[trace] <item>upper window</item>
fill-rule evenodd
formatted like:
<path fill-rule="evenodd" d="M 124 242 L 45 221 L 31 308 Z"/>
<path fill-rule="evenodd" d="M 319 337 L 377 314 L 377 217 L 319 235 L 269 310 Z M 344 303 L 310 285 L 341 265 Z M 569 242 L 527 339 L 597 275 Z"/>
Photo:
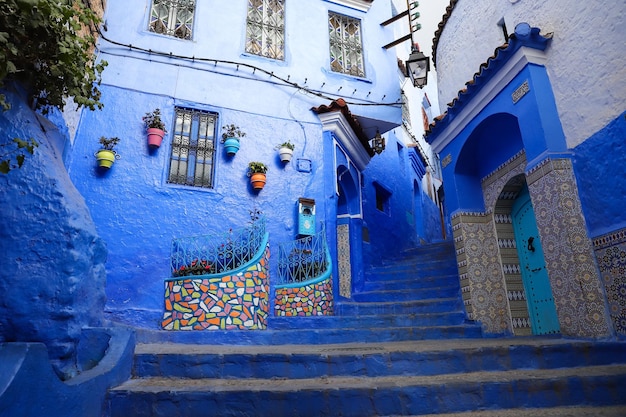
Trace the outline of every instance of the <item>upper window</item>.
<path fill-rule="evenodd" d="M 217 114 L 181 108 L 176 108 L 176 118 L 172 141 L 168 183 L 187 185 L 206 188 L 213 188 L 214 161 L 215 159 Z"/>
<path fill-rule="evenodd" d="M 274 59 L 284 60 L 284 22 L 285 24 L 284 13 L 285 7 L 284 0 L 248 0 L 248 7 L 246 36 L 246 52 Z"/>
<path fill-rule="evenodd" d="M 183 39 L 191 39 L 195 4 L 195 0 L 152 0 L 152 4 L 149 28 L 149 30 L 158 33 L 176 37 Z"/>
<path fill-rule="evenodd" d="M 363 60 L 363 53 L 360 20 L 353 18 L 329 12 L 330 63 L 332 71 L 361 77 L 365 76 Z"/>

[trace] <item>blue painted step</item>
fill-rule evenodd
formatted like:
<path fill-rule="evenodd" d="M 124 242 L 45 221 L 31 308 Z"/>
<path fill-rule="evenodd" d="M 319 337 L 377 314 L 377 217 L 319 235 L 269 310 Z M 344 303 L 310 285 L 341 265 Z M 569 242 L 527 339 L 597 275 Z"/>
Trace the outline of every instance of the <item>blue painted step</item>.
<path fill-rule="evenodd" d="M 445 341 L 405 342 L 378 344 L 307 345 L 255 346 L 190 346 L 178 344 L 141 344 L 136 347 L 133 374 L 135 378 L 158 377 L 195 378 L 258 378 L 262 379 L 283 378 L 300 379 L 304 378 L 349 376 L 372 377 L 403 375 L 420 376 L 488 371 L 504 371 L 516 369 L 551 369 L 582 366 L 595 366 L 626 363 L 626 346 L 619 342 L 598 342 L 535 338 L 522 340 L 482 339 Z"/>
<path fill-rule="evenodd" d="M 450 284 L 450 285 L 427 288 L 412 288 L 396 290 L 375 290 L 363 291 L 353 294 L 352 299 L 357 302 L 380 301 L 384 302 L 391 301 L 405 301 L 417 299 L 430 299 L 438 297 L 443 298 L 451 298 L 456 296 L 460 296 L 460 289 L 458 284 Z"/>
<path fill-rule="evenodd" d="M 310 344 L 335 344 L 356 341 L 366 342 L 423 340 L 449 338 L 480 338 L 482 334 L 480 327 L 473 324 L 457 324 L 455 325 L 421 326 L 391 327 L 380 327 L 312 329 L 263 330 L 189 331 L 182 332 L 170 331 L 154 331 L 143 329 L 137 329 L 137 340 L 141 343 L 176 343 L 226 345 L 278 345 L 293 344 L 297 345 Z"/>

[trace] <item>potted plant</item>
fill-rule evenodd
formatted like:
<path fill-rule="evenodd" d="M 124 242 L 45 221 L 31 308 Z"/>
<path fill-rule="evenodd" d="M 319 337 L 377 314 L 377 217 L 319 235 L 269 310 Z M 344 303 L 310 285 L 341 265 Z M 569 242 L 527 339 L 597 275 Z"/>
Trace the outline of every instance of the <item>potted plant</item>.
<path fill-rule="evenodd" d="M 246 136 L 245 132 L 241 131 L 239 127 L 233 124 L 228 124 L 223 127 L 224 132 L 222 135 L 222 143 L 224 144 L 224 148 L 229 156 L 232 156 L 236 154 L 240 147 L 240 139 Z"/>
<path fill-rule="evenodd" d="M 147 130 L 148 140 L 148 144 L 150 148 L 154 149 L 159 148 L 166 132 L 164 123 L 161 119 L 161 115 L 159 107 L 153 111 L 146 113 L 142 119 L 145 125 Z"/>
<path fill-rule="evenodd" d="M 113 164 L 115 160 L 120 158 L 119 154 L 114 150 L 115 145 L 119 144 L 120 139 L 117 137 L 107 138 L 103 136 L 99 138 L 99 143 L 103 146 L 95 155 L 98 162 L 98 166 L 103 169 L 109 169 Z"/>
<path fill-rule="evenodd" d="M 250 179 L 253 189 L 257 190 L 261 190 L 265 186 L 266 182 L 266 174 L 268 167 L 264 163 L 260 162 L 249 162 L 248 166 L 249 170 L 248 175 Z"/>
<path fill-rule="evenodd" d="M 283 163 L 287 163 L 291 161 L 293 155 L 293 151 L 295 147 L 290 141 L 286 141 L 281 144 L 277 147 L 280 159 Z"/>

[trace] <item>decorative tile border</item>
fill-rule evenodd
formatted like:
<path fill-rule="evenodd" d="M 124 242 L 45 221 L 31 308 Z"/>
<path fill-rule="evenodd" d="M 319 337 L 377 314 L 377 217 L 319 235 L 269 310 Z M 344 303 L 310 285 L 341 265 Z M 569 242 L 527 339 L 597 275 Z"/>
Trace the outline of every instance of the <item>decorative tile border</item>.
<path fill-rule="evenodd" d="M 511 323 L 508 308 L 508 302 L 501 265 L 499 259 L 498 242 L 496 238 L 492 214 L 472 213 L 458 213 L 453 220 L 453 226 L 456 247 L 457 251 L 463 249 L 457 261 L 467 279 L 461 281 L 461 287 L 463 298 L 466 308 L 471 304 L 471 319 L 479 321 L 486 333 L 503 333 L 511 330 Z M 468 301 L 466 293 L 470 296 Z"/>
<path fill-rule="evenodd" d="M 587 234 L 584 218 L 570 158 L 552 159 L 548 158 L 527 173 L 528 185 L 536 217 L 541 239 L 562 333 L 567 336 L 586 337 L 605 337 L 611 334 L 605 307 L 605 301 L 590 239 Z"/>
<path fill-rule="evenodd" d="M 333 303 L 332 276 L 325 280 L 315 284 L 292 288 L 277 288 L 275 295 L 275 316 L 306 316 L 333 315 Z"/>
<path fill-rule="evenodd" d="M 352 294 L 351 289 L 352 284 L 351 279 L 350 244 L 349 229 L 349 225 L 345 224 L 337 225 L 337 256 L 339 276 L 339 293 L 341 297 L 350 298 Z"/>
<path fill-rule="evenodd" d="M 615 332 L 622 336 L 626 336 L 626 228 L 595 238 L 593 241 L 596 255 L 609 306 L 609 312 Z"/>
<path fill-rule="evenodd" d="M 243 329 L 265 329 L 267 325 L 267 317 L 269 312 L 268 277 L 269 243 L 260 261 L 246 270 L 236 274 L 213 278 L 189 278 L 166 280 L 165 285 L 165 309 L 161 327 L 166 330 L 220 330 Z"/>

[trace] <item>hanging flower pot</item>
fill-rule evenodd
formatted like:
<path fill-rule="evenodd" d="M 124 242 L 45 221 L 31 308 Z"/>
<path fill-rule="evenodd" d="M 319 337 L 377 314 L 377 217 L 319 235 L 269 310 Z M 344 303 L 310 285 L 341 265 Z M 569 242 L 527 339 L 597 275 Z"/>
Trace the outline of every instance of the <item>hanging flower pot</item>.
<path fill-rule="evenodd" d="M 262 173 L 255 173 L 250 176 L 250 179 L 253 189 L 258 190 L 259 190 L 263 189 L 266 183 L 266 174 Z"/>
<path fill-rule="evenodd" d="M 120 157 L 113 148 L 118 143 L 120 139 L 116 137 L 112 138 L 101 137 L 99 141 L 103 148 L 96 152 L 95 154 L 99 168 L 107 170 L 111 168 L 116 159 L 119 159 Z"/>
<path fill-rule="evenodd" d="M 240 130 L 240 128 L 233 124 L 229 124 L 224 126 L 223 127 L 224 132 L 222 135 L 222 143 L 224 144 L 224 148 L 226 152 L 229 156 L 234 156 L 240 148 L 240 138 L 246 137 L 246 133 Z"/>
<path fill-rule="evenodd" d="M 164 130 L 163 130 L 156 128 L 148 128 L 147 130 L 148 140 L 148 144 L 150 148 L 155 149 L 160 147 L 165 134 Z"/>
<path fill-rule="evenodd" d="M 280 159 L 283 163 L 287 163 L 291 161 L 293 154 L 294 146 L 291 142 L 287 141 L 278 146 L 278 151 Z"/>
<path fill-rule="evenodd" d="M 148 140 L 148 144 L 151 149 L 156 149 L 160 147 L 163 139 L 166 132 L 165 125 L 161 119 L 160 109 L 156 108 L 154 111 L 146 113 L 142 119 L 147 129 Z"/>
<path fill-rule="evenodd" d="M 248 176 L 250 177 L 250 181 L 252 186 L 254 190 L 259 190 L 263 189 L 266 183 L 266 173 L 268 169 L 266 165 L 260 162 L 250 162 L 248 166 L 249 168 Z"/>
<path fill-rule="evenodd" d="M 238 138 L 234 137 L 231 137 L 224 140 L 224 148 L 226 152 L 229 156 L 234 156 L 240 148 L 240 142 Z"/>

